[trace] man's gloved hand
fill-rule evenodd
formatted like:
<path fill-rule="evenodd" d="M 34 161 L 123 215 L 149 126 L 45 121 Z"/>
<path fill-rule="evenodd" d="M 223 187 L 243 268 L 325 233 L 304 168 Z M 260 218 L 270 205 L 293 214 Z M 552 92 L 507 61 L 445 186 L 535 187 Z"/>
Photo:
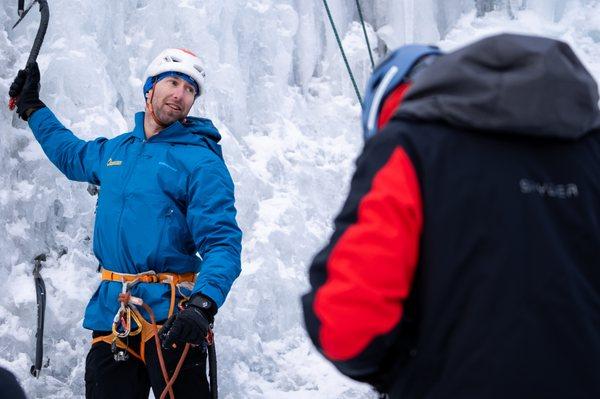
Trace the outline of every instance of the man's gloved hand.
<path fill-rule="evenodd" d="M 26 121 L 33 112 L 41 108 L 46 107 L 44 103 L 40 101 L 39 97 L 40 83 L 40 73 L 37 62 L 28 64 L 26 68 L 18 72 L 17 76 L 9 88 L 9 96 L 17 99 L 16 105 L 18 110 L 16 111 L 20 118 Z"/>
<path fill-rule="evenodd" d="M 195 344 L 197 345 L 204 342 L 213 321 L 217 310 L 216 304 L 210 299 L 197 294 L 192 297 L 187 303 L 187 307 L 178 314 L 171 316 L 163 326 L 159 332 L 159 337 L 162 342 L 163 349 L 170 349 L 175 342 Z"/>

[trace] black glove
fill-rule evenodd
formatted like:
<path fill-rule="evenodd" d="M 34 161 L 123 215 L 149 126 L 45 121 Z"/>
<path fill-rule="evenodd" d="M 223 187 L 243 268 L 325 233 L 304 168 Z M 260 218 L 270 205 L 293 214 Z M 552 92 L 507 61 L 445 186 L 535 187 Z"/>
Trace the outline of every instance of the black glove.
<path fill-rule="evenodd" d="M 163 326 L 159 332 L 159 338 L 161 339 L 163 348 L 168 349 L 172 348 L 173 343 L 177 342 L 194 344 L 198 345 L 204 342 L 213 323 L 217 308 L 215 303 L 211 299 L 198 295 L 194 295 L 187 303 L 187 307 L 178 314 L 171 316 Z"/>
<path fill-rule="evenodd" d="M 18 72 L 17 76 L 9 88 L 9 96 L 17 99 L 16 105 L 18 110 L 16 111 L 20 118 L 26 121 L 33 112 L 41 108 L 46 107 L 44 103 L 40 101 L 39 97 L 40 83 L 40 74 L 37 62 L 28 64 L 26 68 Z"/>

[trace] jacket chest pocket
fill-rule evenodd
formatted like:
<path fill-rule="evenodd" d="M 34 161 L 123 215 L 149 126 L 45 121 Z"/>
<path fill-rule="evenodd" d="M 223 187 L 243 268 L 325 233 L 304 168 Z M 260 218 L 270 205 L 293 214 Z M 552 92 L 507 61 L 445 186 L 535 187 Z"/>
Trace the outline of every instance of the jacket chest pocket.
<path fill-rule="evenodd" d="M 193 254 L 193 242 L 184 216 L 176 207 L 172 206 L 162 211 L 159 217 L 156 235 L 155 247 L 152 256 L 152 262 L 161 270 L 165 270 L 169 268 L 169 262 L 173 259 L 179 259 L 183 256 Z"/>

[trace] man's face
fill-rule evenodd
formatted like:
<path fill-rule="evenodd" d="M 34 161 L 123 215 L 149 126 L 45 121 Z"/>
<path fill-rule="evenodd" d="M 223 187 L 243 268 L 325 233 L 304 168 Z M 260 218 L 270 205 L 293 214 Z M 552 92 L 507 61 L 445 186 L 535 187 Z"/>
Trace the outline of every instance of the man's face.
<path fill-rule="evenodd" d="M 157 82 L 153 89 L 148 92 L 147 98 L 152 100 L 153 109 L 160 121 L 168 125 L 187 116 L 195 100 L 195 87 L 183 79 L 176 77 L 168 77 Z"/>

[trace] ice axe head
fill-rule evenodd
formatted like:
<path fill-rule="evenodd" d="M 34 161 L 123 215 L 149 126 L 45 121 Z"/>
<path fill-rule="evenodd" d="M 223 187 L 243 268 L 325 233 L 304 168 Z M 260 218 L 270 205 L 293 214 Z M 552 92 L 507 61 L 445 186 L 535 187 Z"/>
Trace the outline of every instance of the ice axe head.
<path fill-rule="evenodd" d="M 31 9 L 36 2 L 38 2 L 38 0 L 33 0 L 29 6 L 25 9 L 24 6 L 24 0 L 19 0 L 18 12 L 19 18 L 12 28 L 13 29 L 20 23 Z"/>
<path fill-rule="evenodd" d="M 18 9 L 18 13 L 20 16 L 19 20 L 13 25 L 13 29 L 20 23 L 31 9 L 35 3 L 39 3 L 41 16 L 40 23 L 33 45 L 28 58 L 27 65 L 35 63 L 43 42 L 48 25 L 49 19 L 49 12 L 47 0 L 32 0 L 31 4 L 24 10 L 24 0 L 19 0 Z M 18 93 L 13 93 L 9 101 L 9 109 L 14 111 L 18 98 Z"/>

